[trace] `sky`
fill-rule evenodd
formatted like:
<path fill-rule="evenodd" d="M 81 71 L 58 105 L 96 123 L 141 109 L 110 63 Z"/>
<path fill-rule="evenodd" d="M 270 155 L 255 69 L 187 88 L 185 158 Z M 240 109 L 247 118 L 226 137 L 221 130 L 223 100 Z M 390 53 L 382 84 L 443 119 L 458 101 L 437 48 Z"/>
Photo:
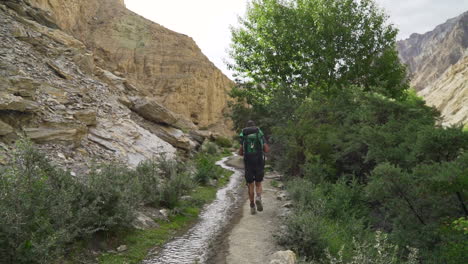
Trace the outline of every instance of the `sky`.
<path fill-rule="evenodd" d="M 244 16 L 248 0 L 124 0 L 127 8 L 140 15 L 174 31 L 185 34 L 193 38 L 204 54 L 232 80 L 232 73 L 227 69 L 225 61 L 229 59 L 227 51 L 230 44 L 230 27 L 238 25 L 238 16 Z M 389 15 L 389 20 L 400 30 L 397 39 L 404 39 L 413 33 L 424 33 L 431 30 L 436 26 L 443 23 L 448 19 L 456 16 L 468 10 L 468 0 L 375 0 Z"/>

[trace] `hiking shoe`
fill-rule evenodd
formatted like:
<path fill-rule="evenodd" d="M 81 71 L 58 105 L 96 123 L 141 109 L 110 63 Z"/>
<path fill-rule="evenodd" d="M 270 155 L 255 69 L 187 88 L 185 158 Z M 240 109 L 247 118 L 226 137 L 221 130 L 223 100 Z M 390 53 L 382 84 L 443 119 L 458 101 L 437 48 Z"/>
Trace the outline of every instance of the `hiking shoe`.
<path fill-rule="evenodd" d="M 261 198 L 257 197 L 256 201 L 255 201 L 257 209 L 259 212 L 263 211 L 263 207 L 262 203 Z"/>
<path fill-rule="evenodd" d="M 256 214 L 256 210 L 255 205 L 256 204 L 252 203 L 250 205 L 250 210 L 252 215 Z"/>

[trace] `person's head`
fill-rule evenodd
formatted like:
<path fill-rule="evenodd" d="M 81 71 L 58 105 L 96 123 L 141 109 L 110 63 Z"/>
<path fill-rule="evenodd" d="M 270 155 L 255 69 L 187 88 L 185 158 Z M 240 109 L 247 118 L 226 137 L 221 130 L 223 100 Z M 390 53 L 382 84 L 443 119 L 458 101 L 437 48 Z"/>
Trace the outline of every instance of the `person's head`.
<path fill-rule="evenodd" d="M 256 126 L 255 122 L 253 120 L 249 120 L 249 122 L 248 120 L 246 126 L 248 127 L 252 127 Z"/>

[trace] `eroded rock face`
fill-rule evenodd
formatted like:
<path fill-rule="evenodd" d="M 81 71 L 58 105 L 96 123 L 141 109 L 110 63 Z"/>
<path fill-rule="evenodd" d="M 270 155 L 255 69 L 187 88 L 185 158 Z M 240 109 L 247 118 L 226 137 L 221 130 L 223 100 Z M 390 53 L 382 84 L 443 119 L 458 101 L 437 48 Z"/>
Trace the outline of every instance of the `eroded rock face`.
<path fill-rule="evenodd" d="M 444 119 L 444 124 L 468 124 L 468 55 L 451 67 L 436 81 L 418 93 L 423 96 L 428 103 L 441 111 L 442 116 Z"/>
<path fill-rule="evenodd" d="M 229 123 L 223 115 L 227 108 L 228 94 L 233 83 L 216 68 L 201 52 L 193 40 L 188 36 L 174 32 L 133 13 L 125 8 L 122 0 L 84 0 L 78 1 L 56 0 L 30 0 L 32 5 L 49 11 L 60 27 L 82 41 L 97 55 L 104 60 L 97 63 L 105 66 L 113 72 L 119 72 L 123 74 L 131 86 L 135 87 L 137 95 L 153 97 L 170 110 L 201 127 L 210 127 L 215 129 L 219 132 L 229 133 Z"/>
<path fill-rule="evenodd" d="M 434 106 L 441 112 L 444 119 L 443 124 L 447 125 L 459 123 L 467 124 L 468 120 L 468 116 L 467 99 L 468 89 L 467 85 L 468 81 L 467 66 L 468 44 L 468 11 L 455 18 L 450 19 L 445 23 L 438 26 L 432 31 L 422 34 L 412 34 L 408 39 L 398 42 L 398 50 L 402 61 L 407 64 L 412 77 L 411 84 L 424 98 L 428 104 Z"/>
<path fill-rule="evenodd" d="M 455 18 L 450 19 L 445 23 L 437 26 L 434 30 L 421 35 L 416 33 L 412 34 L 408 39 L 398 42 L 398 50 L 402 61 L 409 66 L 410 73 L 413 75 L 412 84 L 418 91 L 423 89 L 436 80 L 451 66 L 468 54 L 467 50 L 468 44 L 468 11 Z"/>
<path fill-rule="evenodd" d="M 21 1 L 14 1 L 20 4 L 13 9 L 3 4 L 6 1 L 0 1 L 0 73 L 0 144 L 10 145 L 21 136 L 26 135 L 39 145 L 47 156 L 61 166 L 77 172 L 85 172 L 93 161 L 102 162 L 113 161 L 135 167 L 139 162 L 161 154 L 172 157 L 176 154 L 177 148 L 133 121 L 133 112 L 119 101 L 121 97 L 126 97 L 128 92 L 127 87 L 122 90 L 115 89 L 114 84 L 109 84 L 100 80 L 89 72 L 94 72 L 93 63 L 95 56 L 82 42 L 56 28 L 36 22 L 29 12 L 41 18 L 41 10 L 32 8 Z M 12 151 L 0 148 L 0 157 Z"/>

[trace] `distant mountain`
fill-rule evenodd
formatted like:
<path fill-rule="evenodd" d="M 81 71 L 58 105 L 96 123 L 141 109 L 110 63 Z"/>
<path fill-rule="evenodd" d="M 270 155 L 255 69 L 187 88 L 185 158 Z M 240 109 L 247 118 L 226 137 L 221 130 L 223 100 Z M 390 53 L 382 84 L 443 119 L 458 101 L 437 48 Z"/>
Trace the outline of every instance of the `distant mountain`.
<path fill-rule="evenodd" d="M 397 45 L 401 60 L 407 64 L 412 77 L 411 84 L 426 100 L 429 105 L 436 106 L 441 112 L 444 117 L 444 124 L 452 124 L 461 122 L 466 124 L 468 121 L 468 72 L 467 68 L 468 42 L 468 11 L 438 26 L 432 31 L 422 34 L 413 33 L 408 39 L 397 42 Z"/>

